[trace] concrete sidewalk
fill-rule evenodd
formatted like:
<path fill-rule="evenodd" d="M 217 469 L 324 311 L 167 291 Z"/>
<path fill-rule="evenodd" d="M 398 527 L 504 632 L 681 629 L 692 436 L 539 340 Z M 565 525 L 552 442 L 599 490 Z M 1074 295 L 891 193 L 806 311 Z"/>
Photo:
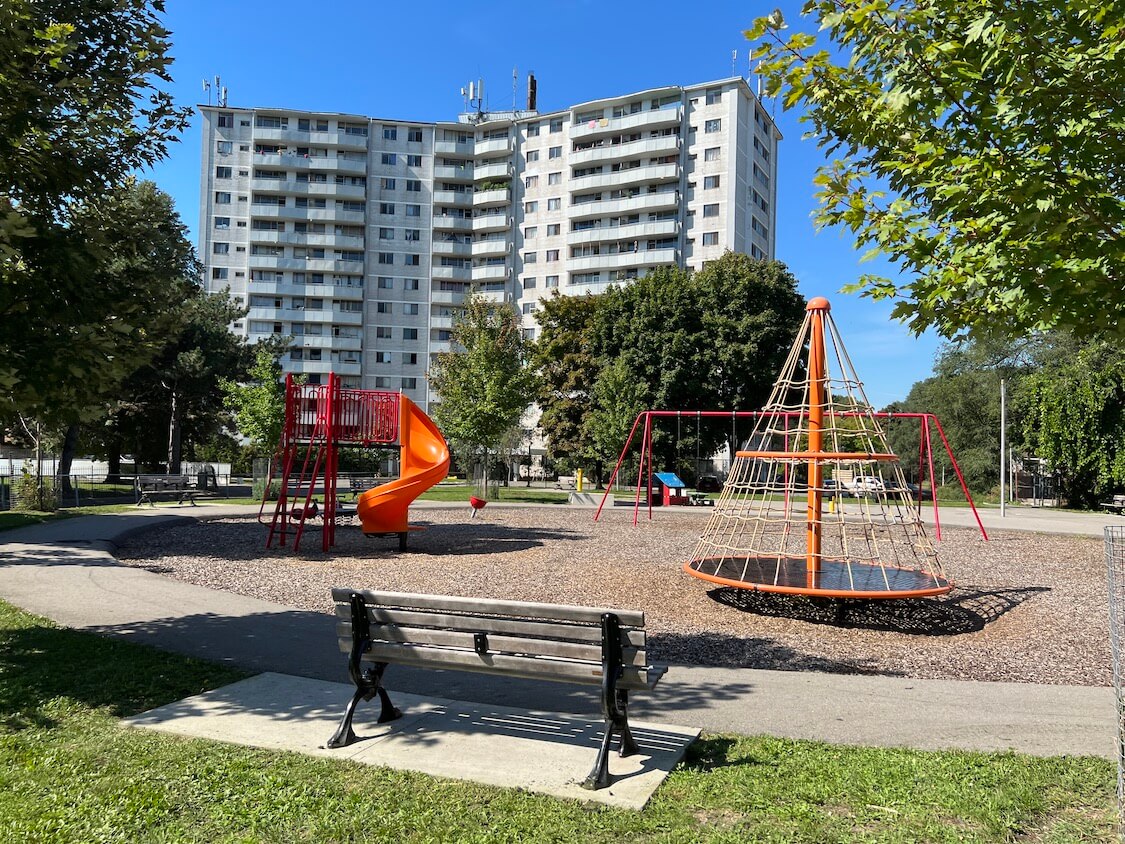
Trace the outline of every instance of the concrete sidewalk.
<path fill-rule="evenodd" d="M 673 666 L 654 694 L 637 695 L 631 709 L 641 719 L 681 724 L 717 732 L 760 733 L 849 744 L 995 750 L 1008 748 L 1039 755 L 1115 755 L 1116 719 L 1112 689 L 1024 684 L 921 680 L 898 677 Z M 345 661 L 337 649 L 332 617 L 175 581 L 143 569 L 118 565 L 109 551 L 125 532 L 158 528 L 189 518 L 214 518 L 247 509 L 217 507 L 171 508 L 129 516 L 91 516 L 7 532 L 0 547 L 0 598 L 71 627 L 95 631 L 258 671 L 269 671 L 335 682 L 347 682 Z M 418 695 L 549 712 L 591 715 L 599 709 L 595 695 L 565 685 L 465 674 L 414 670 L 394 665 L 388 672 L 388 687 Z"/>

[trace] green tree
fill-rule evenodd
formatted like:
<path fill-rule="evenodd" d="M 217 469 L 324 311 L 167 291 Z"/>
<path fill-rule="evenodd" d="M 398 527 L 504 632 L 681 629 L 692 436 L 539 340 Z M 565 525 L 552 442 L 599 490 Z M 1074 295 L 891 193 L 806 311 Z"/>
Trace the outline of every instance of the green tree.
<path fill-rule="evenodd" d="M 873 298 L 896 300 L 895 314 L 918 332 L 932 326 L 948 338 L 976 329 L 1019 336 L 1033 329 L 1068 327 L 1080 334 L 1121 331 L 1125 323 L 1125 241 L 1122 237 L 1125 203 L 1125 100 L 1119 94 L 1125 72 L 1125 6 L 1082 0 L 1024 3 L 897 0 L 807 0 L 803 12 L 820 35 L 802 31 L 784 36 L 780 11 L 757 20 L 749 32 L 767 89 L 788 108 L 801 107 L 814 136 L 834 159 L 818 171 L 818 223 L 850 229 L 860 246 L 887 256 L 904 271 L 904 283 L 868 274 L 855 286 Z"/>
<path fill-rule="evenodd" d="M 0 71 L 5 95 L 0 99 L 0 321 L 0 414 L 72 415 L 122 379 L 134 366 L 133 351 L 145 353 L 146 290 L 134 291 L 127 282 L 107 284 L 97 271 L 128 245 L 117 239 L 87 238 L 108 189 L 132 171 L 159 160 L 188 121 L 191 109 L 176 107 L 161 83 L 169 83 L 168 33 L 157 19 L 163 4 L 141 0 L 75 0 L 71 3 L 10 0 L 0 5 Z M 107 230 L 121 232 L 132 218 L 125 214 Z"/>
<path fill-rule="evenodd" d="M 227 409 L 233 415 L 240 433 L 249 439 L 252 446 L 260 454 L 266 454 L 276 447 L 280 440 L 285 408 L 285 387 L 283 371 L 278 358 L 282 350 L 263 346 L 256 349 L 254 360 L 247 373 L 247 380 L 241 383 L 229 378 L 220 379 L 220 388 L 226 397 Z"/>
<path fill-rule="evenodd" d="M 452 333 L 454 349 L 437 355 L 428 377 L 441 402 L 434 406 L 434 416 L 444 435 L 462 458 L 469 462 L 478 461 L 482 464 L 481 478 L 489 478 L 490 453 L 498 448 L 505 433 L 518 424 L 534 397 L 535 377 L 530 365 L 530 344 L 522 337 L 518 315 L 509 307 L 472 294 L 454 323 Z"/>
<path fill-rule="evenodd" d="M 602 369 L 594 381 L 591 399 L 592 407 L 582 426 L 583 441 L 587 443 L 586 453 L 597 461 L 597 483 L 602 484 L 601 467 L 607 463 L 612 464 L 617 460 L 626 442 L 638 415 L 646 409 L 640 394 L 640 388 L 624 360 L 619 358 Z"/>
<path fill-rule="evenodd" d="M 583 430 L 583 422 L 592 405 L 590 391 L 602 367 L 592 348 L 591 332 L 599 300 L 592 295 L 562 296 L 556 291 L 551 297 L 541 300 L 537 316 L 540 332 L 533 349 L 532 361 L 538 376 L 537 402 L 541 412 L 539 426 L 546 433 L 548 458 L 565 466 L 578 465 L 591 454 Z"/>
<path fill-rule="evenodd" d="M 1095 507 L 1102 498 L 1125 487 L 1125 355 L 1115 343 L 1091 342 L 1072 355 L 1062 356 L 1028 377 L 1023 384 L 1024 431 L 1034 455 L 1045 459 L 1059 477 L 1062 496 L 1072 506 Z"/>

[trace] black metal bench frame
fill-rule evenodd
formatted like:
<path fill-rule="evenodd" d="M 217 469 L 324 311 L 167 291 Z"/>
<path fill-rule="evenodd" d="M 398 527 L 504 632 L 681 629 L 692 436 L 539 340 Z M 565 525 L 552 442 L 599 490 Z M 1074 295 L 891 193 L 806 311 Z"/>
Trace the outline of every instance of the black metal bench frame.
<path fill-rule="evenodd" d="M 399 609 L 412 607 L 410 600 L 419 596 L 364 592 L 337 589 L 332 591 L 337 601 L 347 600 L 349 621 L 339 625 L 341 647 L 348 646 L 348 674 L 357 688 L 346 707 L 340 726 L 325 745 L 330 748 L 344 747 L 357 740 L 351 724 L 359 700 L 369 701 L 378 694 L 381 707 L 378 724 L 401 718 L 402 712 L 394 706 L 383 684 L 383 674 L 391 662 L 401 661 L 405 664 L 426 667 L 424 658 L 396 659 L 384 653 L 379 659 L 369 656 L 377 637 L 372 634 L 369 608 Z M 625 667 L 623 642 L 626 638 L 619 615 L 620 611 L 602 611 L 600 618 L 601 680 L 592 679 L 600 672 L 591 671 L 589 684 L 601 685 L 601 708 L 605 723 L 603 739 L 593 768 L 582 784 L 584 788 L 592 790 L 608 787 L 611 782 L 608 759 L 614 736 L 619 736 L 619 756 L 624 757 L 637 753 L 638 748 L 628 724 L 628 688 L 622 688 Z M 534 623 L 536 607 L 546 608 L 552 605 L 515 602 L 482 602 L 481 619 Z M 481 671 L 497 674 L 510 673 L 485 662 L 490 654 L 489 631 L 472 632 L 473 650 L 482 660 L 481 665 L 436 663 L 432 667 L 450 670 Z M 637 667 L 647 678 L 631 687 L 652 689 L 666 671 L 665 667 L 647 665 Z M 525 615 L 495 611 L 500 603 L 510 609 L 523 608 Z M 471 616 L 459 616 L 458 631 L 466 632 Z M 574 678 L 537 675 L 560 682 L 585 682 Z M 632 625 L 632 633 L 643 633 L 643 619 L 640 626 Z M 392 601 L 368 600 L 368 597 L 387 596 Z M 450 598 L 462 606 L 472 599 Z M 425 596 L 431 603 L 442 600 L 442 596 Z M 396 637 L 395 642 L 410 646 L 410 640 Z"/>

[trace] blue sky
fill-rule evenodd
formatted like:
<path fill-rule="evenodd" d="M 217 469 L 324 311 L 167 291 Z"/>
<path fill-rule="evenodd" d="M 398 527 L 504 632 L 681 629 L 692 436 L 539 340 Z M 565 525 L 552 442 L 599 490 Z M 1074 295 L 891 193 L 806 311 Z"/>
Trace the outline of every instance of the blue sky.
<path fill-rule="evenodd" d="M 167 0 L 166 25 L 172 32 L 174 95 L 183 106 L 208 101 L 201 82 L 220 74 L 232 106 L 304 109 L 403 119 L 455 119 L 463 104 L 459 89 L 473 79 L 484 78 L 488 105 L 495 109 L 512 108 L 512 68 L 518 68 L 521 106 L 529 70 L 537 76 L 540 111 L 550 111 L 584 101 L 670 84 L 692 84 L 732 76 L 732 51 L 737 51 L 736 73 L 747 74 L 749 43 L 741 35 L 754 18 L 779 6 L 794 25 L 799 25 L 799 3 L 663 2 L 570 0 L 566 2 L 450 2 L 380 3 L 348 0 L 246 2 L 242 0 Z M 861 265 L 849 236 L 833 231 L 815 232 L 810 215 L 815 206 L 812 177 L 824 157 L 812 140 L 803 140 L 798 115 L 767 103 L 785 136 L 779 151 L 777 258 L 789 265 L 806 297 L 825 296 L 870 400 L 878 407 L 905 396 L 913 382 L 929 376 L 938 338 L 929 334 L 917 340 L 889 317 L 890 308 L 838 290 L 867 271 L 894 275 L 893 268 L 876 261 Z M 198 225 L 200 138 L 198 120 L 150 176 L 171 196 L 194 238 Z"/>

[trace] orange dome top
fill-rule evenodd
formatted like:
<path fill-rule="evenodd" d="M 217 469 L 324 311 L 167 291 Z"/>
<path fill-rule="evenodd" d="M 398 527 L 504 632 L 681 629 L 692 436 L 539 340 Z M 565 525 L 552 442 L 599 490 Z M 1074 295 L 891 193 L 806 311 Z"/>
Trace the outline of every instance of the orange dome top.
<path fill-rule="evenodd" d="M 830 311 L 831 306 L 827 298 L 821 297 L 816 297 L 809 300 L 806 307 L 806 311 L 813 311 L 817 310 L 826 311 Z"/>

